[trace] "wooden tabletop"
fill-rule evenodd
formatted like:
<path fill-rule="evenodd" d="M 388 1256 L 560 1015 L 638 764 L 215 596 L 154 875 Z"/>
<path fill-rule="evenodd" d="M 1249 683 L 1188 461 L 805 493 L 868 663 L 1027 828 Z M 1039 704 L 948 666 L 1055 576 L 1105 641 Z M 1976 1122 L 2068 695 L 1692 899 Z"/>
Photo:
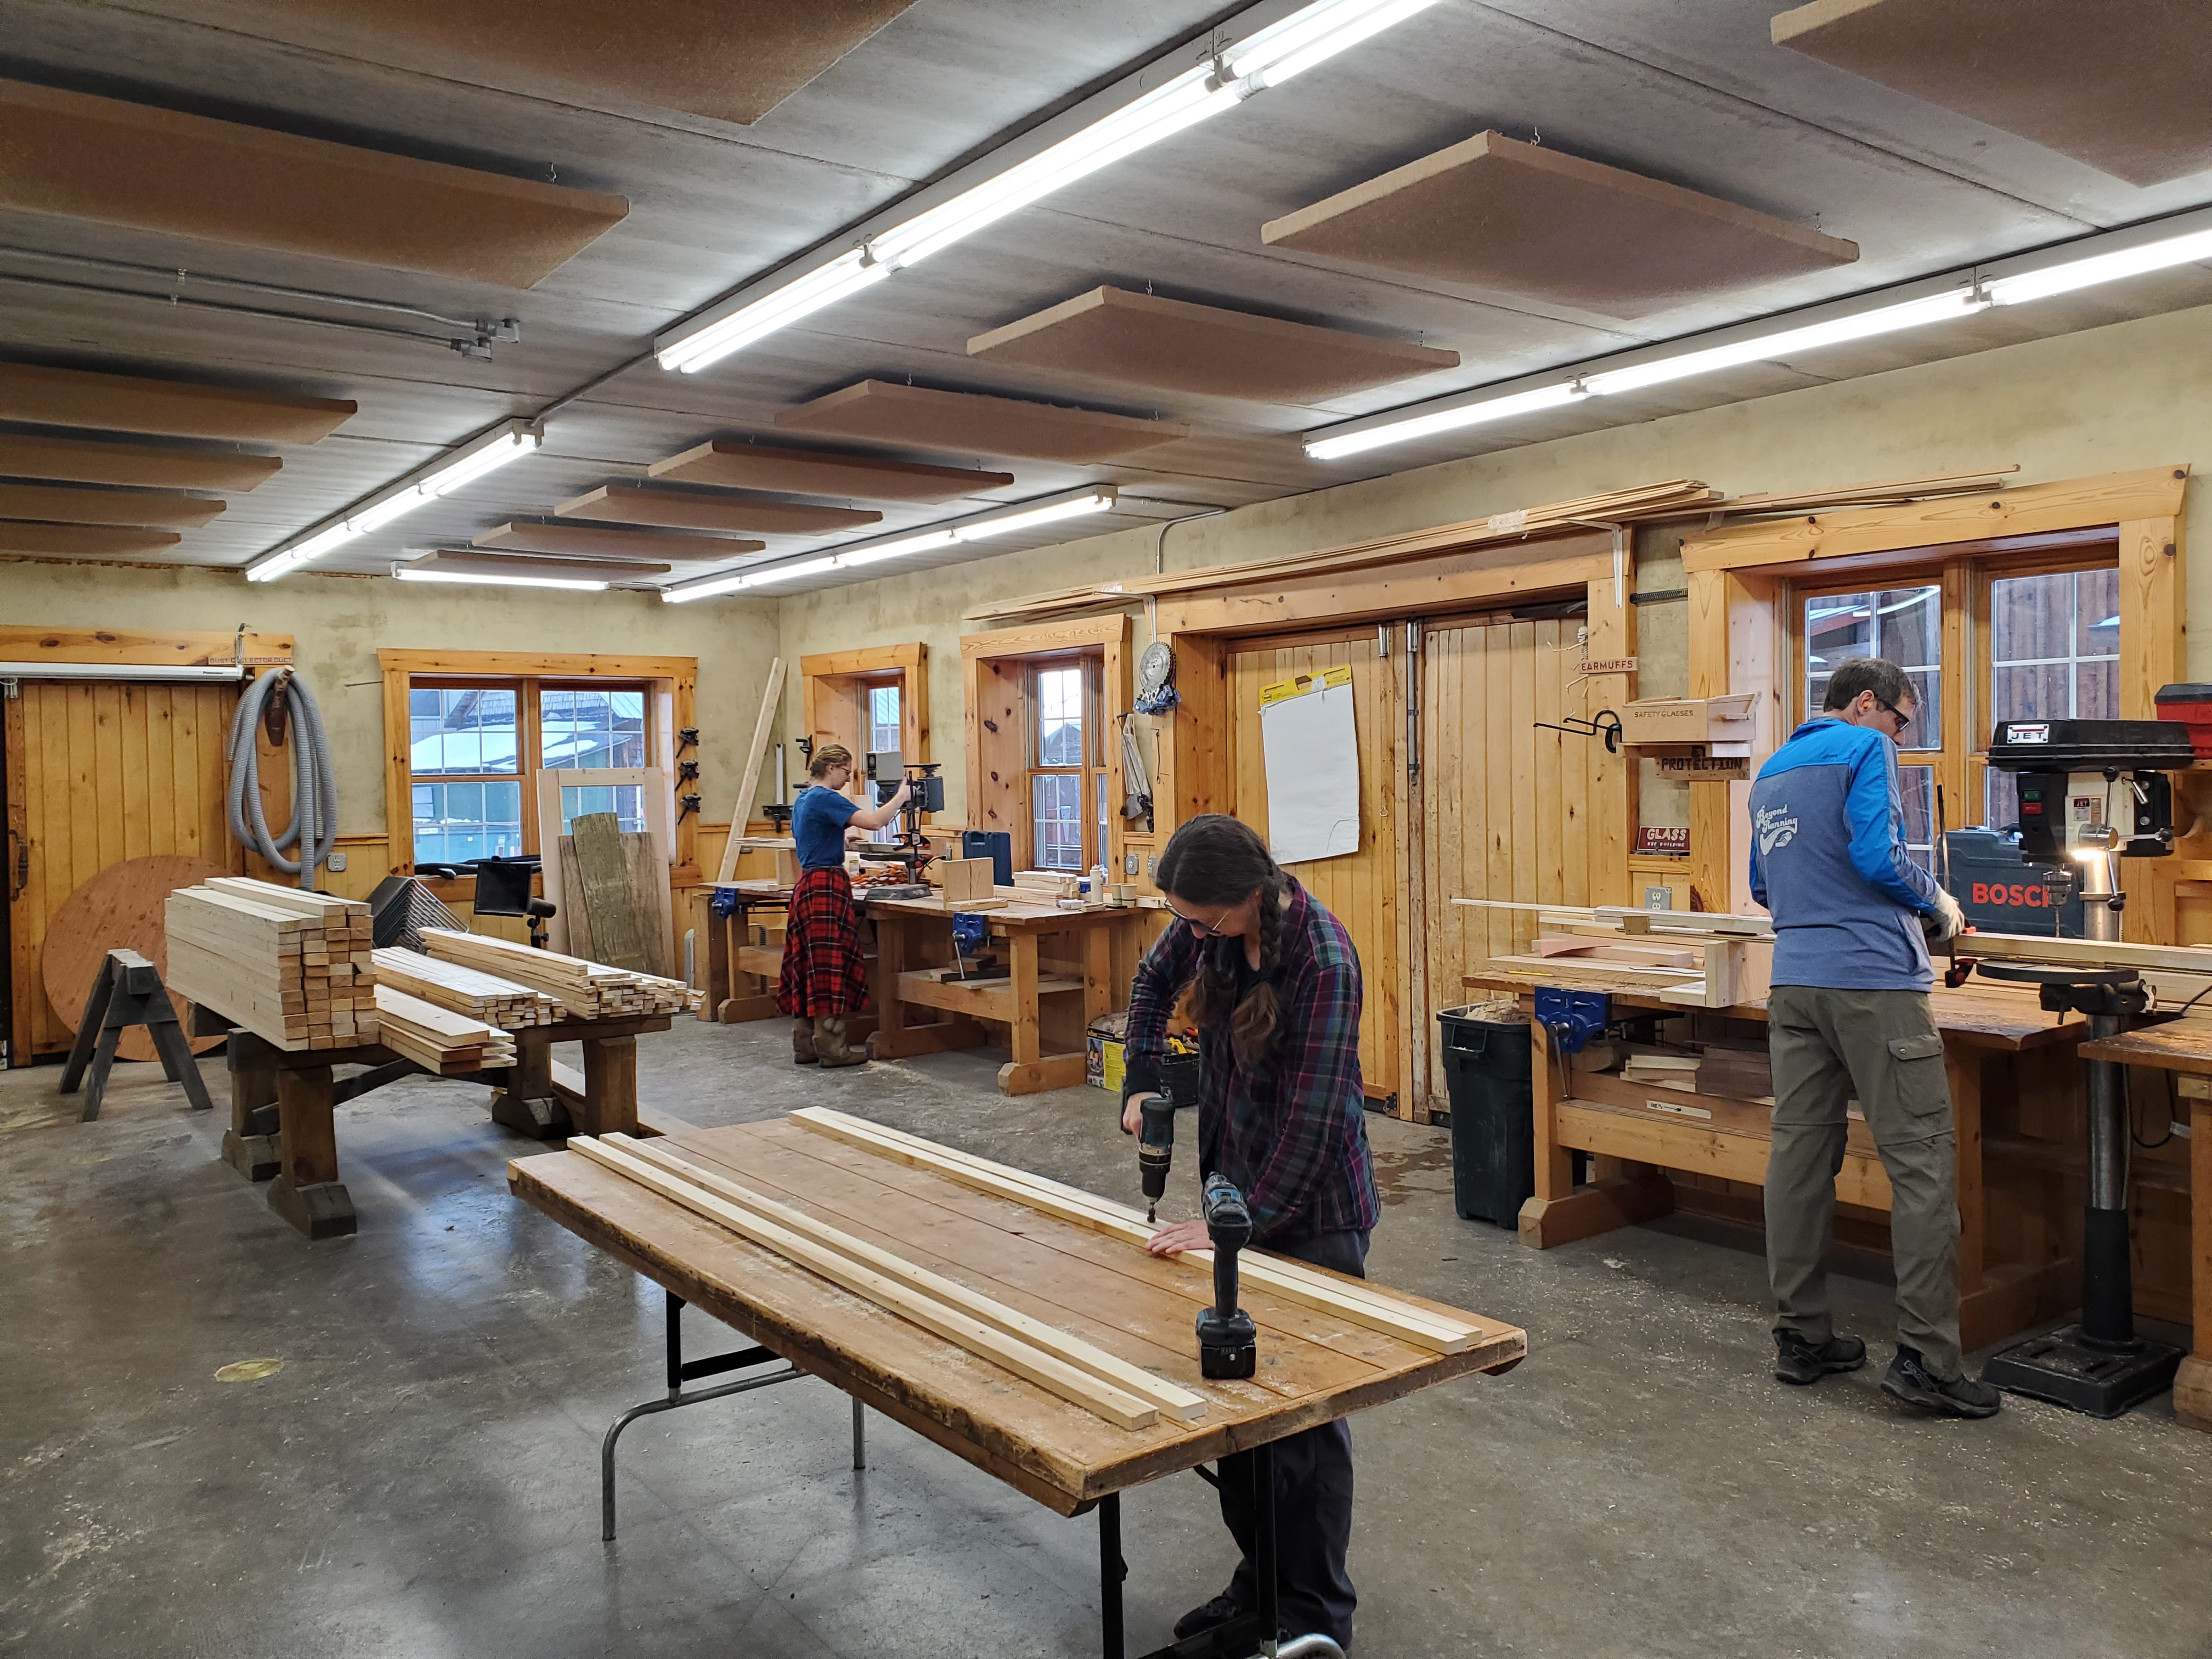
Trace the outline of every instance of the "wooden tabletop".
<path fill-rule="evenodd" d="M 1938 984 L 1931 990 L 1931 1010 L 1940 1031 L 1966 1046 L 2016 1051 L 2075 1042 L 2086 1037 L 2089 1025 L 2083 1015 L 2044 1012 L 2033 987 L 2010 987 L 1974 979 L 1956 989 Z M 1647 983 L 1607 982 L 1594 973 L 1578 973 L 1570 988 L 1598 991 L 1636 1006 L 1678 1013 L 1704 1013 L 1728 1018 L 1763 1020 L 1767 1014 L 1764 999 L 1723 1008 L 1690 1007 L 1660 1000 Z M 1555 984 L 1535 973 L 1500 973 L 1468 975 L 1469 984 L 1524 992 Z"/>
<path fill-rule="evenodd" d="M 1260 1328 L 1260 1372 L 1249 1382 L 1206 1382 L 1200 1377 L 1193 1320 L 1212 1298 L 1210 1266 L 1152 1257 L 1140 1248 L 778 1121 L 678 1133 L 656 1145 L 1090 1341 L 1205 1395 L 1205 1417 L 1125 1431 L 587 1160 L 566 1152 L 510 1163 L 509 1186 L 520 1198 L 696 1306 L 1063 1515 L 1077 1514 L 1101 1497 L 1469 1373 L 1508 1369 L 1527 1352 L 1523 1331 L 1425 1303 L 1485 1328 L 1486 1339 L 1460 1354 L 1437 1354 L 1278 1298 L 1247 1282 L 1243 1304 Z"/>
<path fill-rule="evenodd" d="M 2083 1042 L 2080 1051 L 2083 1058 L 2151 1066 L 2185 1074 L 2212 1075 L 2212 1024 L 2187 1020 L 2136 1030 L 2106 1040 Z"/>
<path fill-rule="evenodd" d="M 1081 910 L 1063 910 L 1054 905 L 1013 896 L 1024 890 L 1000 886 L 993 890 L 995 897 L 1009 901 L 1000 906 L 976 913 L 986 916 L 994 931 L 1044 933 L 1071 930 L 1109 924 L 1119 919 L 1137 917 L 1143 913 L 1135 906 L 1106 907 Z M 866 902 L 872 911 L 943 919 L 963 910 L 958 902 L 948 902 L 940 896 L 926 899 L 870 898 L 864 889 L 855 889 L 854 900 Z"/>
<path fill-rule="evenodd" d="M 773 878 L 757 878 L 708 884 L 710 890 L 726 890 L 734 891 L 742 899 L 750 902 L 787 902 L 794 890 Z"/>

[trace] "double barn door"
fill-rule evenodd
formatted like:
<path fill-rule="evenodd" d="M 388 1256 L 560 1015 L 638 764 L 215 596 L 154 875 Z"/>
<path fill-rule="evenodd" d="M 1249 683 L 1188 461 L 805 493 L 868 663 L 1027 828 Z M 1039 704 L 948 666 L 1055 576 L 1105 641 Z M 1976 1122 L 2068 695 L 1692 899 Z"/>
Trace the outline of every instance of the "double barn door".
<path fill-rule="evenodd" d="M 1401 1114 L 1446 1104 L 1446 1089 L 1434 1015 L 1471 999 L 1462 981 L 1490 956 L 1516 951 L 1528 919 L 1451 904 L 1458 896 L 1570 906 L 1623 902 L 1626 762 L 1593 738 L 1556 729 L 1564 715 L 1595 713 L 1599 694 L 1581 675 L 1583 624 L 1578 616 L 1529 622 L 1486 616 L 1237 642 L 1227 656 L 1235 813 L 1266 834 L 1268 811 L 1259 714 L 1264 685 L 1337 667 L 1351 670 L 1360 769 L 1360 836 L 1357 853 L 1286 867 L 1345 924 L 1360 955 L 1366 996 L 1361 1028 L 1361 1066 L 1370 1099 L 1394 1098 Z"/>

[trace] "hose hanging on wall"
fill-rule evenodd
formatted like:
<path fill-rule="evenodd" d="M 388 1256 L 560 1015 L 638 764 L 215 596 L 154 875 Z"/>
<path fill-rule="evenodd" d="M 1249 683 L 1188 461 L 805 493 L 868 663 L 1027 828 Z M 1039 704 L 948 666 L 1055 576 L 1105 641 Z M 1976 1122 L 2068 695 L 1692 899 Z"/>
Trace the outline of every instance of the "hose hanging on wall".
<path fill-rule="evenodd" d="M 282 872 L 298 876 L 302 889 L 315 889 L 314 871 L 326 863 L 336 838 L 337 790 L 328 742 L 316 701 L 305 678 L 286 666 L 254 678 L 242 694 L 228 738 L 228 817 L 232 836 Z M 272 837 L 262 805 L 256 728 L 272 711 L 272 699 L 282 699 L 291 714 L 292 818 L 281 835 Z M 303 857 L 288 860 L 283 850 L 295 846 L 304 849 Z"/>

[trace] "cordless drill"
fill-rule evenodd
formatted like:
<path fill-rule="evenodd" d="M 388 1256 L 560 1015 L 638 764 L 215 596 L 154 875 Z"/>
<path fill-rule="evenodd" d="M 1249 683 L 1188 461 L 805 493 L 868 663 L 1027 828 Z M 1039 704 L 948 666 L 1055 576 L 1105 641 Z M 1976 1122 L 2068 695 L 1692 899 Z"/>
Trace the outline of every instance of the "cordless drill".
<path fill-rule="evenodd" d="M 1228 1177 L 1217 1172 L 1206 1179 L 1202 1192 L 1202 1209 L 1213 1252 L 1215 1305 L 1201 1310 L 1196 1319 L 1202 1377 L 1217 1380 L 1250 1378 L 1256 1371 L 1256 1327 L 1239 1305 L 1238 1255 L 1250 1241 L 1254 1226 L 1243 1194 Z"/>
<path fill-rule="evenodd" d="M 1159 1091 L 1141 1101 L 1139 1155 L 1143 1192 L 1147 1200 L 1147 1224 L 1157 1223 L 1157 1202 L 1164 1194 L 1173 1153 L 1175 1111 L 1198 1103 L 1200 1057 L 1193 1054 L 1170 1056 L 1162 1063 Z"/>

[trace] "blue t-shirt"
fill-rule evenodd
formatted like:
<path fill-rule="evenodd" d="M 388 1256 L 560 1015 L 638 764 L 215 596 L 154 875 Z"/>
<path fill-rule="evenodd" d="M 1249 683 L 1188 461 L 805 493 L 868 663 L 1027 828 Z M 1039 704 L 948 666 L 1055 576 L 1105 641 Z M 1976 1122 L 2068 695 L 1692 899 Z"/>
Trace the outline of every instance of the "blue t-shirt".
<path fill-rule="evenodd" d="M 802 792 L 795 803 L 791 823 L 797 858 L 801 869 L 841 867 L 845 861 L 844 830 L 859 808 L 857 802 L 826 787 L 815 784 Z"/>

